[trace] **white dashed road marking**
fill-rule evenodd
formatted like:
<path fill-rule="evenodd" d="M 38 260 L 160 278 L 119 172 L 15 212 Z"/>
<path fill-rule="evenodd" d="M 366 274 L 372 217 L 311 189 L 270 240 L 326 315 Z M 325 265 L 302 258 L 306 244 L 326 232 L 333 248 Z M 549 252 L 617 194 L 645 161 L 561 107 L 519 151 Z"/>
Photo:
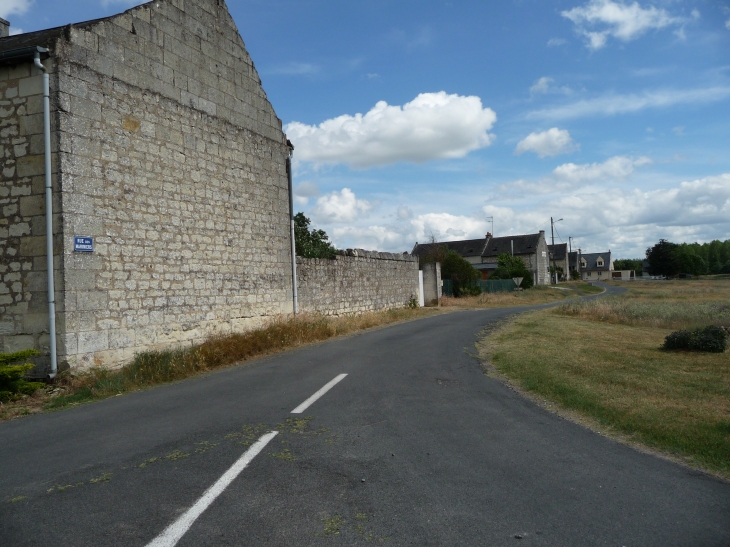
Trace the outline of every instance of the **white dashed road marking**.
<path fill-rule="evenodd" d="M 152 541 L 146 547 L 174 547 L 195 521 L 247 466 L 278 433 L 277 431 L 271 431 L 261 437 L 208 489 L 196 503 Z"/>
<path fill-rule="evenodd" d="M 293 413 L 298 414 L 303 412 L 338 383 L 348 375 L 344 373 L 339 375 L 325 385 L 310 397 L 298 406 L 290 412 Z"/>

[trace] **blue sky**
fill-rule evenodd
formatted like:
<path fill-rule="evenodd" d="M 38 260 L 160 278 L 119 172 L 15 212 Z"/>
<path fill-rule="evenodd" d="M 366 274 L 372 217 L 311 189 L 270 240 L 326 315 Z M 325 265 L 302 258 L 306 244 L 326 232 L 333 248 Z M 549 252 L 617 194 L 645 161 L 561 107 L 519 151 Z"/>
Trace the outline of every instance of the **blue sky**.
<path fill-rule="evenodd" d="M 559 218 L 557 242 L 569 240 L 588 253 L 611 249 L 616 257 L 638 257 L 661 237 L 678 242 L 730 239 L 730 2 L 714 0 L 659 0 L 652 3 L 606 0 L 466 2 L 392 1 L 230 0 L 229 8 L 263 81 L 265 90 L 295 147 L 296 206 L 329 234 L 337 246 L 396 251 L 410 250 L 415 242 L 481 237 L 493 228 L 496 236 L 550 230 L 550 217 Z M 45 0 L 0 0 L 0 15 L 10 20 L 14 30 L 30 31 L 113 14 L 137 3 L 120 1 L 80 1 L 63 4 Z"/>

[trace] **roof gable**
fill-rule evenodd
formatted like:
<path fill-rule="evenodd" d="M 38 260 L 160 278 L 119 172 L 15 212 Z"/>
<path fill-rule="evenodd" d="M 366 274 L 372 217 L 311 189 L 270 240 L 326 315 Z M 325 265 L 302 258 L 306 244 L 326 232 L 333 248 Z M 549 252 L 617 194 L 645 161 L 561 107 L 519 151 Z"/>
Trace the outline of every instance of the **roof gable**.
<path fill-rule="evenodd" d="M 155 0 L 109 17 L 0 39 L 0 52 L 32 45 L 47 47 L 58 62 L 96 71 L 101 75 L 144 90 L 148 90 L 282 143 L 286 143 L 281 121 L 276 115 L 261 85 L 261 81 L 224 0 Z M 59 70 L 59 78 L 68 77 L 66 72 Z"/>
<path fill-rule="evenodd" d="M 586 270 L 602 270 L 609 271 L 611 264 L 611 253 L 609 250 L 608 252 L 594 253 L 589 253 L 581 254 L 581 259 L 585 260 L 586 266 L 583 268 Z M 598 263 L 599 258 L 603 258 L 603 266 L 598 266 L 597 261 Z"/>
<path fill-rule="evenodd" d="M 530 234 L 510 236 L 495 238 L 490 238 L 482 255 L 484 257 L 494 257 L 503 254 L 510 254 L 519 255 L 532 254 L 537 252 L 541 236 L 541 232 L 536 234 Z"/>

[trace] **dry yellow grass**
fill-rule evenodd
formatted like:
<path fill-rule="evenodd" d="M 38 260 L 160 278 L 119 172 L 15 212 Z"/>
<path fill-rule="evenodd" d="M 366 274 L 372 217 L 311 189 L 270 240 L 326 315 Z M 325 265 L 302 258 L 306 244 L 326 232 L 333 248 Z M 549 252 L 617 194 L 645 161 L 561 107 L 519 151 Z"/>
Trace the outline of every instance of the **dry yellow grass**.
<path fill-rule="evenodd" d="M 24 415 L 101 399 L 171 381 L 183 379 L 194 375 L 247 360 L 366 329 L 424 317 L 441 312 L 435 308 L 402 308 L 392 310 L 337 317 L 308 314 L 273 319 L 264 327 L 240 334 L 213 338 L 196 347 L 173 350 L 147 352 L 137 355 L 131 363 L 117 370 L 94 369 L 86 373 L 75 375 L 61 375 L 53 386 L 17 401 L 0 405 L 0 421 Z"/>
<path fill-rule="evenodd" d="M 481 294 L 482 295 L 457 298 L 444 296 L 441 300 L 442 307 L 449 308 L 495 308 L 536 305 L 555 302 L 582 295 L 599 293 L 603 290 L 586 283 L 577 281 L 568 283 L 561 283 L 558 288 L 547 286 L 537 286 L 528 290 L 505 293 Z"/>

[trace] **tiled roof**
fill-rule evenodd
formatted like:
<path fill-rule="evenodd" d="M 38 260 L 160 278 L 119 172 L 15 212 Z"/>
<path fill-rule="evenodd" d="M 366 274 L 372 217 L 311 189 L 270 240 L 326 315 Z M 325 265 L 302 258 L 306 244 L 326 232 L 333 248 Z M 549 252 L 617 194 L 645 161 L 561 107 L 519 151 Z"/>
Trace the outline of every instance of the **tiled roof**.
<path fill-rule="evenodd" d="M 495 257 L 501 254 L 509 254 L 513 252 L 516 255 L 532 254 L 536 252 L 539 242 L 541 233 L 532 234 L 509 236 L 494 238 L 490 238 L 484 251 L 481 256 L 488 257 Z"/>
<path fill-rule="evenodd" d="M 417 244 L 411 253 L 422 258 L 438 247 L 445 246 L 450 250 L 454 250 L 464 257 L 480 256 L 484 248 L 485 238 L 479 239 L 445 242 L 441 242 L 425 244 Z"/>
<path fill-rule="evenodd" d="M 510 236 L 495 238 L 491 237 L 479 239 L 423 244 L 416 243 L 411 253 L 422 258 L 439 246 L 445 246 L 450 250 L 455 250 L 464 257 L 495 257 L 500 254 L 507 254 L 522 255 L 535 253 L 542 233 Z"/>
<path fill-rule="evenodd" d="M 565 260 L 566 256 L 568 253 L 568 243 L 560 243 L 562 244 L 548 245 L 549 250 L 551 259 L 558 260 Z"/>
<path fill-rule="evenodd" d="M 611 251 L 599 253 L 582 253 L 580 258 L 586 260 L 586 266 L 581 268 L 581 270 L 598 270 L 609 271 L 610 266 L 611 262 Z M 603 267 L 597 266 L 597 261 L 599 257 L 603 258 L 604 263 Z"/>

